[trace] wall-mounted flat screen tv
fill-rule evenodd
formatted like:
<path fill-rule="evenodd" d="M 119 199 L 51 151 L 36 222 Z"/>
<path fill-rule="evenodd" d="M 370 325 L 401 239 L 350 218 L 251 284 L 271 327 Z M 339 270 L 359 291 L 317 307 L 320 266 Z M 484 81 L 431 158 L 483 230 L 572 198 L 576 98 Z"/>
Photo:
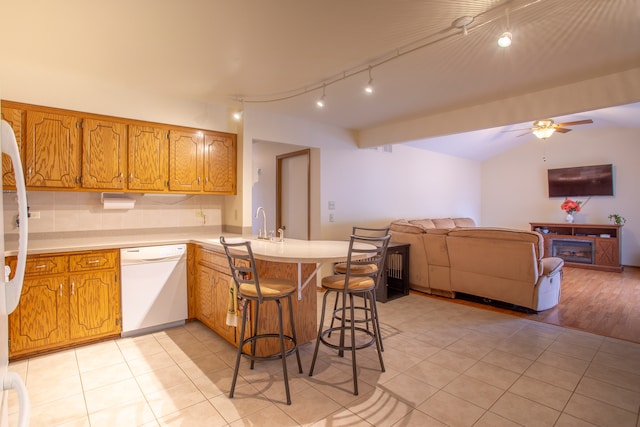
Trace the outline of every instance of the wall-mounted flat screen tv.
<path fill-rule="evenodd" d="M 603 165 L 598 165 L 552 169 L 548 169 L 548 183 L 549 197 L 599 196 L 611 196 L 614 194 L 613 183 L 613 168 L 612 164 L 607 164 Z"/>

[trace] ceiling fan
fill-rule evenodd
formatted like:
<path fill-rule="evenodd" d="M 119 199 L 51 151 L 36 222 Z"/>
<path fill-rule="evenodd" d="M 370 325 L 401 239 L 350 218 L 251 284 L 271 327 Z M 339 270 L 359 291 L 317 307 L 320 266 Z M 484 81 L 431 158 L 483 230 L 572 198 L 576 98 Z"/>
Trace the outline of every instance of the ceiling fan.
<path fill-rule="evenodd" d="M 533 133 L 538 139 L 548 139 L 554 132 L 565 133 L 572 131 L 566 126 L 572 126 L 593 123 L 593 120 L 589 119 L 562 123 L 556 123 L 551 119 L 544 119 L 540 120 L 533 121 L 533 127 L 527 129 L 525 133 L 518 135 L 518 137 Z M 525 130 L 523 129 L 509 130 L 512 131 Z"/>

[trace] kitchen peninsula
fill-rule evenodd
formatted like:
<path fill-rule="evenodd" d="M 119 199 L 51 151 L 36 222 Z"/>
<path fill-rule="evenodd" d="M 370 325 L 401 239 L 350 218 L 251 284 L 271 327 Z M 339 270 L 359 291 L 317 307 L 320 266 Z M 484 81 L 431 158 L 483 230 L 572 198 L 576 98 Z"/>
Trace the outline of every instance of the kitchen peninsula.
<path fill-rule="evenodd" d="M 231 282 L 227 261 L 218 237 L 221 233 L 214 228 L 204 231 L 201 227 L 180 232 L 148 231 L 138 231 L 111 233 L 61 233 L 30 236 L 29 257 L 57 256 L 111 250 L 115 252 L 120 248 L 187 243 L 187 279 L 189 319 L 197 319 L 234 345 L 238 340 L 239 328 L 227 325 L 227 314 L 229 303 L 229 286 Z M 346 260 L 349 241 L 302 241 L 293 239 L 277 242 L 256 239 L 251 236 L 244 236 L 250 239 L 261 277 L 285 277 L 299 284 L 299 297 L 293 301 L 298 341 L 301 345 L 314 339 L 317 332 L 315 275 L 322 263 Z M 119 318 L 118 327 L 109 333 L 80 340 L 63 340 L 53 344 L 49 342 L 25 350 L 17 356 L 22 357 L 95 341 L 119 337 Z M 275 327 L 274 317 L 270 307 L 266 306 L 260 315 L 262 324 Z M 15 261 L 16 247 L 8 240 L 5 254 L 8 264 L 12 265 Z M 257 349 L 265 354 L 272 352 L 272 343 L 266 343 L 266 347 Z M 119 298 L 121 285 L 118 280 L 113 286 L 117 287 L 115 293 Z M 37 319 L 24 319 L 21 326 L 32 324 Z M 226 237 L 242 238 L 242 236 L 224 233 Z M 23 310 L 22 316 L 29 316 L 28 310 Z"/>

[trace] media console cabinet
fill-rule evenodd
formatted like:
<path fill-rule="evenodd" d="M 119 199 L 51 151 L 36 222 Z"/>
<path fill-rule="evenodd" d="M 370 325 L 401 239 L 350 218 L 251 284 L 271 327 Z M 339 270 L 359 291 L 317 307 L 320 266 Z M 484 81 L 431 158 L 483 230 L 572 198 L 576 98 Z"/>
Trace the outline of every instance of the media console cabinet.
<path fill-rule="evenodd" d="M 587 224 L 530 222 L 531 230 L 540 232 L 544 238 L 544 244 L 545 256 L 553 256 L 562 258 L 567 266 L 593 269 L 616 272 L 620 272 L 624 269 L 621 263 L 621 237 L 622 225 L 610 224 Z"/>

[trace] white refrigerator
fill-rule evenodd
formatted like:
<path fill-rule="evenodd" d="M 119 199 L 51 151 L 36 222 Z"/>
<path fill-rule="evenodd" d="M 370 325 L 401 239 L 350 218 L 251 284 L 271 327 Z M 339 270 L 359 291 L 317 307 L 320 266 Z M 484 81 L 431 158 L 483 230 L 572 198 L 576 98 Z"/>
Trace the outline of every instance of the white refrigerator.
<path fill-rule="evenodd" d="M 0 144 L 3 152 L 11 158 L 16 176 L 16 192 L 18 204 L 19 228 L 18 260 L 14 277 L 10 280 L 6 279 L 3 268 L 0 281 L 4 291 L 0 288 L 0 377 L 2 384 L 0 399 L 0 427 L 8 427 L 8 406 L 9 390 L 15 390 L 18 396 L 19 408 L 18 425 L 21 427 L 29 425 L 29 416 L 30 410 L 28 396 L 24 382 L 19 375 L 8 370 L 8 315 L 15 310 L 20 299 L 25 268 L 27 248 L 28 225 L 27 212 L 27 204 L 23 170 L 21 164 L 19 152 L 14 133 L 10 125 L 5 120 L 0 120 L 1 129 L 0 138 Z M 4 267 L 4 257 L 3 198 L 0 196 L 0 254 L 1 266 Z M 0 179 L 0 190 L 3 183 Z"/>

